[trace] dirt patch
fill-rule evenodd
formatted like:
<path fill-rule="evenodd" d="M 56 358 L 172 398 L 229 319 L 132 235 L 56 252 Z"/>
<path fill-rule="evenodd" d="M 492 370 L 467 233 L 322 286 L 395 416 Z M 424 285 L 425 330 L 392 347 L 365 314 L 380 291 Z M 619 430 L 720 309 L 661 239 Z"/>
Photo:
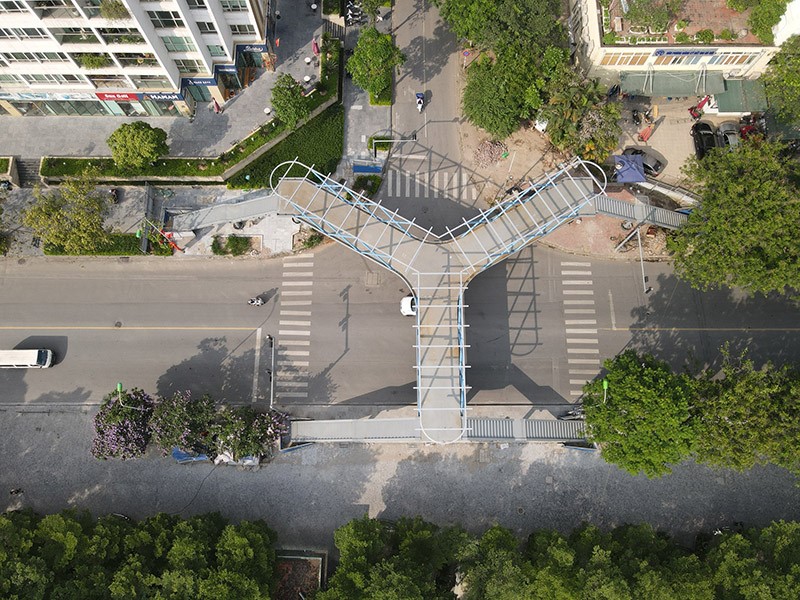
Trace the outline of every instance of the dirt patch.
<path fill-rule="evenodd" d="M 321 581 L 321 572 L 323 561 L 321 557 L 279 557 L 276 567 L 278 578 L 274 600 L 296 600 L 302 597 L 311 597 L 312 593 L 320 589 Z"/>

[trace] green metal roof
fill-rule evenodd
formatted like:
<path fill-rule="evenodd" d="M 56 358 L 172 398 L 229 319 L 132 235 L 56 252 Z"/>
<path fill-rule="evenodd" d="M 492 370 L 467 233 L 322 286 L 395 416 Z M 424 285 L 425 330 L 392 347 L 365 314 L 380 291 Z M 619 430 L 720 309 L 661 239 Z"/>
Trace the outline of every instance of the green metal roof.
<path fill-rule="evenodd" d="M 657 97 L 703 96 L 709 94 L 717 94 L 725 91 L 725 83 L 721 73 L 715 72 L 699 71 L 639 71 L 621 72 L 620 77 L 621 91 L 634 95 Z"/>
<path fill-rule="evenodd" d="M 714 95 L 720 113 L 732 113 L 763 112 L 768 108 L 763 83 L 758 80 L 729 79 L 725 81 L 725 92 Z"/>

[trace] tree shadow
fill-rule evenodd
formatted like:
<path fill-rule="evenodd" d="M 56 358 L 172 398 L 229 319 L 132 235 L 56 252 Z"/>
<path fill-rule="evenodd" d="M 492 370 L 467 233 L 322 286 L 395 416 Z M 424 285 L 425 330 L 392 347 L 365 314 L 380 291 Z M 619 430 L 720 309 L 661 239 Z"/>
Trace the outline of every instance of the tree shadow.
<path fill-rule="evenodd" d="M 253 386 L 255 350 L 251 349 L 235 356 L 236 349 L 256 333 L 253 332 L 235 348 L 228 348 L 226 337 L 206 338 L 199 343 L 197 354 L 171 367 L 157 380 L 156 389 L 159 395 L 168 396 L 178 391 L 189 391 L 195 396 L 209 394 L 216 402 L 234 405 L 249 405 L 253 403 Z M 266 375 L 264 358 L 269 352 L 266 341 L 262 339 L 261 360 L 258 388 L 255 392 L 255 400 L 259 402 L 269 401 L 269 379 Z"/>
<path fill-rule="evenodd" d="M 800 346 L 797 342 L 796 317 L 796 305 L 793 300 L 780 294 L 754 295 L 728 288 L 702 292 L 694 289 L 674 275 L 658 275 L 654 291 L 647 296 L 647 303 L 632 310 L 631 338 L 628 347 L 651 354 L 669 363 L 674 369 L 686 369 L 694 373 L 706 368 L 716 374 L 722 365 L 721 345 L 728 343 L 734 356 L 747 349 L 749 356 L 758 367 L 769 361 L 779 365 L 800 362 Z"/>

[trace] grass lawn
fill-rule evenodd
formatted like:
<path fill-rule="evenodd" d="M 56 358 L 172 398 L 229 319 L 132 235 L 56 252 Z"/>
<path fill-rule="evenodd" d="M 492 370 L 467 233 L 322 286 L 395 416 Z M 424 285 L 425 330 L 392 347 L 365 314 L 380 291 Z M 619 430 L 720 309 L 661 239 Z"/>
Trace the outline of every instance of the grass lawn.
<path fill-rule="evenodd" d="M 258 189 L 269 187 L 269 177 L 273 169 L 280 163 L 297 158 L 309 166 L 314 165 L 317 170 L 327 174 L 335 170 L 341 158 L 343 150 L 344 114 L 342 104 L 335 104 L 293 133 L 280 143 L 268 151 L 244 171 L 237 174 L 227 182 L 229 188 Z M 292 175 L 302 175 L 303 173 L 290 174 Z M 245 179 L 248 174 L 250 179 Z"/>
<path fill-rule="evenodd" d="M 8 171 L 9 167 L 10 159 L 8 158 L 0 158 L 0 174 L 4 174 Z"/>

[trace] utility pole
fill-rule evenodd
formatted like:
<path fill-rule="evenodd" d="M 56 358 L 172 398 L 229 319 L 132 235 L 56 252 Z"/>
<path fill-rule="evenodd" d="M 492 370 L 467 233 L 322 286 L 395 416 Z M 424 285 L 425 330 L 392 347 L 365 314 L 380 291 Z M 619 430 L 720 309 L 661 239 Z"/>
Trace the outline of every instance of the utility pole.
<path fill-rule="evenodd" d="M 271 350 L 271 359 L 270 382 L 270 410 L 274 409 L 273 408 L 274 402 L 274 393 L 275 371 L 275 338 L 271 335 L 267 335 L 267 339 L 269 342 Z"/>

